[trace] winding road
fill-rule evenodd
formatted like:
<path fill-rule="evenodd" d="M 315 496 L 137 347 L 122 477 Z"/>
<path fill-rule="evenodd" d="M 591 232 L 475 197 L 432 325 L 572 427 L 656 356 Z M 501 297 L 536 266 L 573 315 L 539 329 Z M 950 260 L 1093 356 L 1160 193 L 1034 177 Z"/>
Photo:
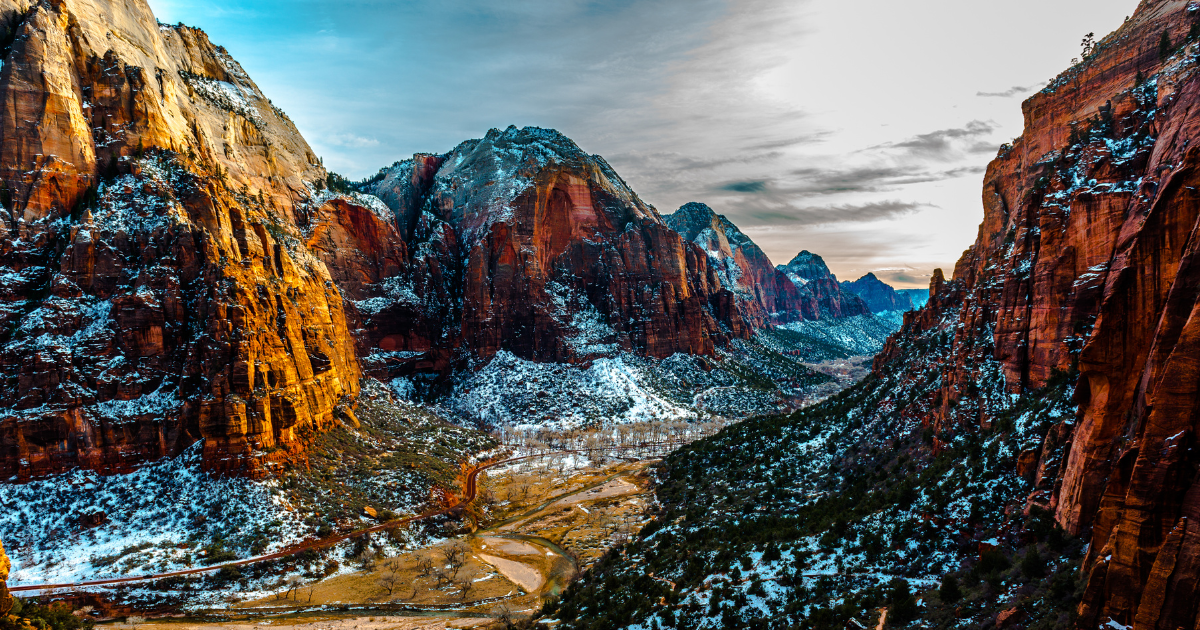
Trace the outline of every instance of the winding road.
<path fill-rule="evenodd" d="M 244 566 L 288 557 L 312 549 L 323 549 L 362 535 L 388 530 L 410 523 L 454 513 L 474 501 L 476 497 L 478 475 L 488 469 L 525 460 L 564 454 L 586 454 L 598 451 L 604 452 L 643 449 L 666 445 L 679 445 L 675 441 L 604 448 L 561 450 L 512 458 L 475 466 L 468 472 L 462 498 L 453 505 L 338 535 L 305 541 L 281 551 L 239 560 L 202 567 L 157 574 L 95 580 L 71 583 L 9 586 L 9 592 L 16 592 L 73 590 L 81 588 L 136 583 L 219 571 L 223 568 Z"/>

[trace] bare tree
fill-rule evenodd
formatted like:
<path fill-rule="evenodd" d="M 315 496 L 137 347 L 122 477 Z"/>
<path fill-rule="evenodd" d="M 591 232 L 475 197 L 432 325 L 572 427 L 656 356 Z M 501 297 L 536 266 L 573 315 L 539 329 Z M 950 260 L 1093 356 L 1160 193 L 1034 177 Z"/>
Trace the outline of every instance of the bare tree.
<path fill-rule="evenodd" d="M 432 558 L 425 556 L 417 560 L 417 566 L 419 570 L 419 575 L 422 577 L 429 576 L 434 571 L 434 563 Z"/>
<path fill-rule="evenodd" d="M 468 551 L 467 546 L 459 542 L 457 542 L 442 548 L 442 554 L 448 566 L 451 578 L 456 577 L 459 571 L 465 563 Z"/>
<path fill-rule="evenodd" d="M 515 618 L 514 612 L 512 610 L 507 604 L 501 604 L 496 610 L 497 620 L 499 621 L 507 627 L 511 626 Z"/>
<path fill-rule="evenodd" d="M 452 582 L 452 579 L 447 570 L 443 567 L 439 566 L 434 568 L 433 573 L 433 577 L 435 578 L 436 582 L 439 587 L 444 584 L 448 584 Z"/>
<path fill-rule="evenodd" d="M 376 566 L 378 555 L 378 551 L 369 547 L 361 552 L 355 559 L 356 561 L 364 571 L 373 571 Z"/>
<path fill-rule="evenodd" d="M 290 597 L 295 600 L 297 596 L 299 588 L 304 584 L 304 580 L 299 576 L 294 575 L 287 578 L 285 584 L 287 588 L 284 599 Z"/>
<path fill-rule="evenodd" d="M 474 587 L 474 582 L 469 578 L 458 583 L 460 598 L 464 601 L 466 601 L 470 593 Z"/>
<path fill-rule="evenodd" d="M 383 589 L 386 590 L 389 597 L 393 596 L 395 589 L 401 584 L 401 565 L 398 559 L 392 558 L 384 562 L 381 575 L 376 579 L 376 583 Z"/>

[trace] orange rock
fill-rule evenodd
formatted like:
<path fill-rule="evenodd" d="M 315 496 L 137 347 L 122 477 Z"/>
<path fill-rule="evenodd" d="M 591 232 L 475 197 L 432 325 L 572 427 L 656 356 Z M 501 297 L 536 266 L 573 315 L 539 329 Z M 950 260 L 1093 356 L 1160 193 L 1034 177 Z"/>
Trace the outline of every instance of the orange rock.
<path fill-rule="evenodd" d="M 325 266 L 308 252 L 296 220 L 310 212 L 306 182 L 324 180 L 325 173 L 291 122 L 268 102 L 241 67 L 197 29 L 160 26 L 143 0 L 134 0 L 100 11 L 95 4 L 74 0 L 52 0 L 39 4 L 0 2 L 0 13 L 24 16 L 0 83 L 0 170 L 6 207 L 0 213 L 0 263 L 7 271 L 0 290 L 0 318 L 8 332 L 0 340 L 0 362 L 6 374 L 0 393 L 0 475 L 27 478 L 81 466 L 106 472 L 127 471 L 148 460 L 173 455 L 201 440 L 206 469 L 255 475 L 299 447 L 303 434 L 329 425 L 341 400 L 357 393 L 359 369 L 341 298 Z"/>

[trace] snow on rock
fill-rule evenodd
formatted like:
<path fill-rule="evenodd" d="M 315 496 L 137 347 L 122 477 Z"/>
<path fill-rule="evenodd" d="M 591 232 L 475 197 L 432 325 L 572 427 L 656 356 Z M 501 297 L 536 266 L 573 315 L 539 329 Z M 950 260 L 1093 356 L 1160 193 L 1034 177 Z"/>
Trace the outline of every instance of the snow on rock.
<path fill-rule="evenodd" d="M 680 420 L 697 418 L 695 412 L 666 398 L 653 390 L 635 357 L 622 357 L 596 360 L 588 367 L 549 363 L 539 363 L 523 360 L 506 351 L 501 351 L 483 369 L 459 380 L 448 403 L 452 409 L 489 425 L 526 425 L 576 427 L 591 425 L 602 419 L 608 422 L 621 423 L 655 420 Z"/>
<path fill-rule="evenodd" d="M 838 319 L 826 319 L 815 321 L 805 321 L 786 324 L 782 328 L 807 335 L 841 347 L 852 355 L 872 355 L 878 352 L 891 334 L 900 328 L 904 314 L 893 312 L 859 315 Z"/>

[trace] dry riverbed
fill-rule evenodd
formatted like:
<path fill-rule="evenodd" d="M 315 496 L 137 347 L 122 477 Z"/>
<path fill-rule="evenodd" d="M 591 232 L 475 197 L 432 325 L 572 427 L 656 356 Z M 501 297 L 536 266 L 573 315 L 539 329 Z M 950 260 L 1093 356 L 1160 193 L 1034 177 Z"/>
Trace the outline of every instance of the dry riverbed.
<path fill-rule="evenodd" d="M 367 605 L 399 615 L 418 610 L 437 613 L 439 617 L 377 617 L 319 620 L 276 619 L 269 624 L 301 630 L 405 630 L 409 628 L 486 627 L 505 618 L 524 618 L 540 608 L 547 597 L 557 595 L 579 574 L 611 547 L 633 535 L 648 519 L 646 514 L 654 499 L 646 470 L 650 463 L 613 460 L 603 463 L 547 458 L 490 471 L 480 477 L 479 526 L 474 533 L 445 540 L 431 546 L 376 560 L 375 567 L 357 573 L 336 575 L 285 593 L 236 605 L 237 612 L 260 614 L 276 609 L 280 614 L 318 606 Z M 163 627 L 230 630 L 237 622 L 222 624 L 198 624 L 166 623 Z M 447 625 L 469 622 L 477 625 Z"/>

